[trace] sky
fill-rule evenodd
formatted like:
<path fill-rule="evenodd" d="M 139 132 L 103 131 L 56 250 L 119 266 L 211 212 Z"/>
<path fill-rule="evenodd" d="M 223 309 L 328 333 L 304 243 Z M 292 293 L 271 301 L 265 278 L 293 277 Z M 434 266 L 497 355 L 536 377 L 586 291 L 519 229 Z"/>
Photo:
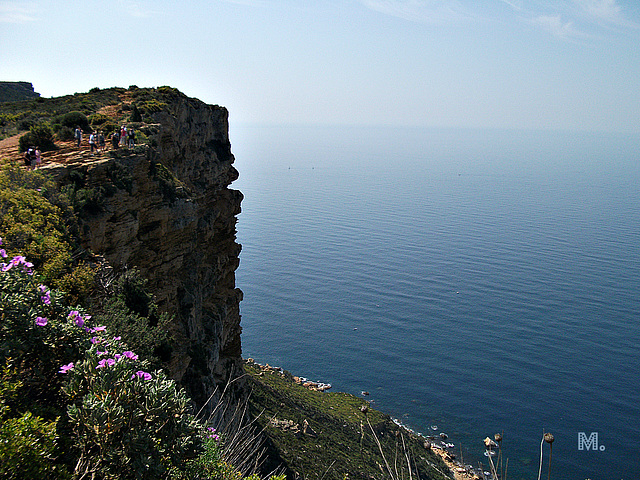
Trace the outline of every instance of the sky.
<path fill-rule="evenodd" d="M 435 127 L 528 129 L 640 133 L 640 2 L 634 0 L 218 0 L 173 2 L 164 0 L 56 0 L 0 1 L 0 81 L 29 81 L 44 98 L 88 91 L 93 87 L 172 86 L 192 97 L 229 108 L 231 124 L 424 126 Z"/>

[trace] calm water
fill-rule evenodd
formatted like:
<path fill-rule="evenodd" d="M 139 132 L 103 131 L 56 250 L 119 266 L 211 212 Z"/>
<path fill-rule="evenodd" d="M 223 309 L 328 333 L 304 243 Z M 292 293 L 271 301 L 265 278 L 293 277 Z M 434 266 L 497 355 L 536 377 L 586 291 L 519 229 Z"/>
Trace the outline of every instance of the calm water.
<path fill-rule="evenodd" d="M 622 136 L 525 132 L 400 129 L 237 127 L 230 132 L 240 178 L 233 186 L 246 194 L 238 225 L 238 238 L 243 247 L 236 283 L 246 294 L 241 305 L 244 356 L 282 367 L 298 375 L 334 384 L 334 391 L 368 392 L 375 405 L 420 432 L 431 433 L 431 424 L 448 433 L 469 464 L 484 460 L 482 439 L 503 431 L 510 479 L 537 478 L 540 439 L 544 430 L 555 434 L 552 469 L 554 479 L 640 479 L 640 184 L 639 139 Z M 578 434 L 598 432 L 599 450 L 578 449 Z"/>

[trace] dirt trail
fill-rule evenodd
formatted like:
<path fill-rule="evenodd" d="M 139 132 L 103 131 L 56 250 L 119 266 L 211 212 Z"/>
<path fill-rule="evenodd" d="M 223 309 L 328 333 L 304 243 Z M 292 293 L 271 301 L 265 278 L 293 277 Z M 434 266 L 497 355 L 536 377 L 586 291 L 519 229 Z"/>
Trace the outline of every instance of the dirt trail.
<path fill-rule="evenodd" d="M 100 159 L 109 158 L 104 154 L 112 149 L 111 141 L 107 138 L 105 149 L 98 152 L 91 153 L 89 143 L 89 135 L 83 134 L 82 144 L 78 148 L 76 140 L 68 141 L 62 141 L 56 140 L 55 144 L 59 148 L 54 151 L 44 152 L 41 154 L 42 162 L 38 168 L 45 168 L 53 163 L 60 164 L 89 163 Z M 19 152 L 19 139 L 25 132 L 19 134 L 0 141 L 0 163 L 4 163 L 8 161 L 15 164 L 24 165 L 23 157 L 24 153 Z"/>

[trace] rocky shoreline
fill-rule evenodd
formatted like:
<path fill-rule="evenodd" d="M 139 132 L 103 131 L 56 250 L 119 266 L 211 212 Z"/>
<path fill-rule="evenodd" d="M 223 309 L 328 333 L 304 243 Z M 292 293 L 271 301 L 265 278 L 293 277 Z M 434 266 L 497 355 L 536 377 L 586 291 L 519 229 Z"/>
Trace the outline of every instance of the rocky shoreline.
<path fill-rule="evenodd" d="M 405 425 L 399 420 L 392 417 L 394 423 L 410 435 L 423 439 L 424 447 L 440 457 L 450 470 L 450 475 L 457 480 L 490 480 L 491 473 L 460 461 L 453 451 L 455 444 L 449 441 L 448 435 L 444 432 L 426 435 Z M 313 381 L 301 376 L 292 376 L 293 381 L 297 384 L 313 391 L 323 392 L 332 388 L 331 384 L 318 381 Z M 252 358 L 247 358 L 245 362 L 260 369 L 259 376 L 270 375 L 276 375 L 285 376 L 285 370 L 281 367 L 258 363 Z M 275 428 L 299 430 L 305 429 L 305 434 L 308 426 L 290 425 L 284 421 L 275 419 L 271 421 Z M 363 397 L 369 392 L 362 392 Z"/>

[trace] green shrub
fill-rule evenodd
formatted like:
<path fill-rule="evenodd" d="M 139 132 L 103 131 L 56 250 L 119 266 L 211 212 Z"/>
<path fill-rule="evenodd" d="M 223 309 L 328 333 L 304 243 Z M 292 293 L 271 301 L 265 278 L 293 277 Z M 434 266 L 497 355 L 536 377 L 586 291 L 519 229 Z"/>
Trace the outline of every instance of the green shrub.
<path fill-rule="evenodd" d="M 90 125 L 87 116 L 83 113 L 79 111 L 73 111 L 65 114 L 57 119 L 62 125 L 70 128 L 74 130 L 79 126 L 84 131 L 90 131 Z"/>
<path fill-rule="evenodd" d="M 30 128 L 30 131 L 19 139 L 19 151 L 24 152 L 29 148 L 39 146 L 42 152 L 54 150 L 57 148 L 53 140 L 53 131 L 46 125 L 35 125 Z"/>
<path fill-rule="evenodd" d="M 0 422 L 0 478 L 12 480 L 52 478 L 56 478 L 56 471 L 64 471 L 65 469 L 52 463 L 54 455 L 56 432 L 56 421 L 48 422 L 27 412 L 18 418 L 10 418 Z"/>
<path fill-rule="evenodd" d="M 83 304 L 94 289 L 94 281 L 96 273 L 95 268 L 85 264 L 81 264 L 73 269 L 73 271 L 66 274 L 59 280 L 55 283 L 56 287 L 65 292 L 68 302 L 74 305 L 79 304 Z"/>
<path fill-rule="evenodd" d="M 67 195 L 61 194 L 52 181 L 39 171 L 31 172 L 15 167 L 8 167 L 0 171 L 0 235 L 12 248 L 11 254 L 21 254 L 29 257 L 42 276 L 44 281 L 57 288 L 64 277 L 74 270 L 71 253 L 75 248 L 73 242 L 74 234 L 77 230 L 77 222 Z M 65 279 L 64 290 L 81 293 L 85 289 L 83 276 L 72 276 Z M 76 279 L 83 283 L 71 285 L 70 279 Z"/>
<path fill-rule="evenodd" d="M 110 117 L 106 115 L 98 113 L 91 115 L 88 120 L 93 130 L 100 128 L 101 129 L 103 124 L 112 121 Z"/>
<path fill-rule="evenodd" d="M 164 477 L 172 465 L 180 466 L 186 458 L 195 456 L 199 442 L 197 435 L 198 426 L 184 391 L 178 389 L 174 381 L 167 379 L 161 371 L 150 373 L 144 371 L 145 363 L 124 356 L 112 353 L 120 350 L 110 341 L 108 354 L 98 355 L 105 347 L 93 347 L 83 362 L 77 364 L 69 371 L 70 379 L 65 391 L 74 402 L 69 408 L 68 413 L 76 434 L 80 455 L 76 472 L 81 475 L 87 472 L 95 472 L 98 478 L 111 479 L 155 479 Z"/>
<path fill-rule="evenodd" d="M 67 126 L 61 126 L 59 130 L 56 133 L 56 137 L 61 141 L 69 141 L 74 140 L 75 136 L 74 130 Z"/>
<path fill-rule="evenodd" d="M 142 116 L 135 103 L 132 106 L 130 118 L 129 117 L 130 122 L 142 122 Z"/>
<path fill-rule="evenodd" d="M 172 349 L 169 335 L 171 320 L 168 315 L 159 313 L 158 308 L 146 286 L 147 282 L 135 268 L 122 273 L 113 284 L 113 289 L 110 296 L 105 300 L 102 313 L 97 316 L 98 321 L 106 326 L 112 331 L 117 331 L 124 341 L 133 349 L 152 362 L 155 366 L 160 367 L 161 363 L 169 360 Z"/>

